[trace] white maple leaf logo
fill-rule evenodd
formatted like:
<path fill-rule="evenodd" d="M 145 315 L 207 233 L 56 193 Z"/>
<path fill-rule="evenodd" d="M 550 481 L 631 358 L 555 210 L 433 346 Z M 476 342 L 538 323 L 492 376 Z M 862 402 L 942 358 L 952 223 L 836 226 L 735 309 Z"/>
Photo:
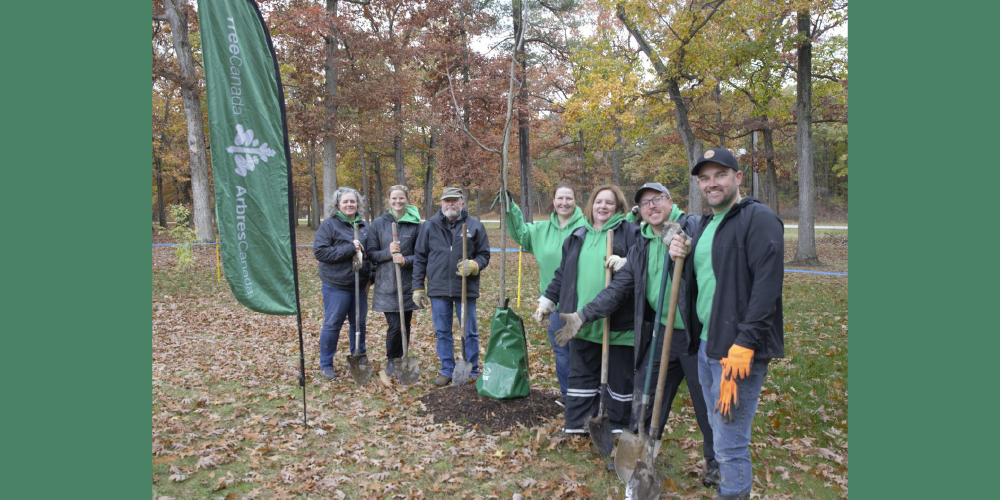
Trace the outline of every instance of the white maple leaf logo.
<path fill-rule="evenodd" d="M 254 134 L 252 130 L 243 128 L 242 124 L 237 124 L 234 145 L 226 148 L 227 152 L 235 154 L 236 167 L 235 172 L 239 175 L 245 177 L 248 171 L 253 171 L 260 160 L 267 162 L 270 157 L 275 156 L 276 152 L 268 146 L 266 142 L 261 144 L 257 139 L 254 139 Z"/>

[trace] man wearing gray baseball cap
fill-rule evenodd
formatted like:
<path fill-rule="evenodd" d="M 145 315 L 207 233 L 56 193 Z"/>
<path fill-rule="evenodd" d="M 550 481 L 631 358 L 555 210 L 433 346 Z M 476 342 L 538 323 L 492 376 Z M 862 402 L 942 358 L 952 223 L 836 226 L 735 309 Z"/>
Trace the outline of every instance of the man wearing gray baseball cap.
<path fill-rule="evenodd" d="M 480 221 L 469 216 L 465 208 L 464 195 L 461 189 L 456 187 L 446 187 L 441 196 L 441 210 L 421 225 L 414 249 L 413 279 L 412 284 L 414 303 L 423 308 L 431 308 L 437 342 L 435 346 L 442 366 L 434 382 L 437 387 L 451 383 L 455 362 L 452 328 L 454 311 L 462 318 L 462 275 L 467 279 L 466 291 L 468 314 L 466 325 L 465 359 L 472 365 L 471 378 L 475 379 L 478 373 L 479 339 L 476 324 L 476 300 L 479 296 L 479 276 L 481 271 L 487 267 L 490 259 L 489 243 L 485 228 Z M 466 224 L 469 252 L 466 260 L 462 260 L 462 224 Z M 426 290 L 424 283 L 425 276 L 427 283 Z"/>

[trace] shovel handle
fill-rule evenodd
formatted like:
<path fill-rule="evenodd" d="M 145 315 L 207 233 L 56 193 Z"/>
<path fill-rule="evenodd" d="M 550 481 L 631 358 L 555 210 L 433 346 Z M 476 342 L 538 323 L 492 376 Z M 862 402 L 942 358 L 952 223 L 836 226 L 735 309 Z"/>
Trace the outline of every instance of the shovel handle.
<path fill-rule="evenodd" d="M 462 285 L 461 289 L 462 297 L 462 315 L 460 325 L 462 336 L 462 359 L 466 361 L 465 345 L 467 314 L 467 276 L 463 271 L 462 276 Z M 461 228 L 462 238 L 462 259 L 463 261 L 467 260 L 467 224 L 463 223 Z"/>
<path fill-rule="evenodd" d="M 654 428 L 658 428 L 660 415 L 662 408 L 664 387 L 669 359 L 675 320 L 679 290 L 679 286 L 684 264 L 684 257 L 679 257 L 675 263 L 672 279 L 669 305 L 667 315 L 667 323 L 663 340 L 663 348 L 661 354 L 661 362 L 657 380 L 657 385 L 653 409 L 652 420 Z M 654 429 L 650 428 L 650 435 L 653 434 Z"/>
<path fill-rule="evenodd" d="M 360 341 L 360 326 L 361 322 L 360 311 L 360 285 L 359 270 L 354 271 L 355 293 L 355 307 L 356 311 L 355 322 L 355 350 L 351 353 L 354 354 L 360 347 L 359 343 Z M 354 239 L 359 240 L 359 233 L 357 223 L 355 223 L 353 229 Z"/>
<path fill-rule="evenodd" d="M 394 262 L 395 275 L 399 309 L 401 338 L 402 342 L 403 358 L 407 358 L 408 349 L 407 336 L 407 326 L 405 321 L 404 302 L 401 272 L 401 265 Z M 397 222 L 392 222 L 391 226 L 392 232 L 392 242 L 398 244 Z"/>
<path fill-rule="evenodd" d="M 649 393 L 651 384 L 655 350 L 659 336 L 662 313 L 662 309 L 668 275 L 666 271 L 668 267 L 670 259 L 669 253 L 664 255 L 664 265 L 659 288 L 659 292 L 653 327 L 653 333 L 649 351 L 647 370 L 644 387 L 642 403 L 640 406 L 640 417 L 638 423 L 639 434 L 642 434 L 645 427 L 645 413 L 647 409 Z"/>
<path fill-rule="evenodd" d="M 603 318 L 603 325 L 602 352 L 601 377 L 601 390 L 598 416 L 604 416 L 605 401 L 604 394 L 608 381 L 609 349 L 610 323 L 610 318 Z M 606 253 L 606 258 L 611 256 L 613 252 L 613 243 L 614 231 L 612 229 L 607 232 Z M 610 268 L 606 268 L 606 275 L 605 277 L 606 287 L 610 284 L 612 277 L 612 272 Z"/>

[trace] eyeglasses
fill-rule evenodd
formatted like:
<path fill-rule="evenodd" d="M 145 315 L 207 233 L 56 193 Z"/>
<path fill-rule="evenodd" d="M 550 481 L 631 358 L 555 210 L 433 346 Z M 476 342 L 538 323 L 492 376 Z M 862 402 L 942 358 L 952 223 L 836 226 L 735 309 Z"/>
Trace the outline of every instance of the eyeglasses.
<path fill-rule="evenodd" d="M 649 199 L 640 201 L 640 206 L 645 209 L 651 205 L 657 206 L 662 204 L 667 197 L 666 195 L 660 195 Z"/>

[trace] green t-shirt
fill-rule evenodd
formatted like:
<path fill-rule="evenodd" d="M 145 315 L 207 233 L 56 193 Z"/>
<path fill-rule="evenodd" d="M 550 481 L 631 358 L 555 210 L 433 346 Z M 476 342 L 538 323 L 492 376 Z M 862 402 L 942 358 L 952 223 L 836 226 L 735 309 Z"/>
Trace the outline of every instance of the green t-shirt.
<path fill-rule="evenodd" d="M 584 218 L 587 231 L 580 252 L 578 260 L 576 282 L 577 301 L 576 310 L 580 310 L 595 298 L 605 287 L 605 262 L 607 235 L 607 230 L 624 218 L 623 213 L 616 213 L 603 226 L 601 230 L 594 230 Z M 601 319 L 583 326 L 576 336 L 576 338 L 597 343 L 603 343 L 603 322 L 609 319 Z M 634 330 L 618 331 L 611 330 L 609 334 L 609 345 L 634 345 Z"/>
<path fill-rule="evenodd" d="M 641 236 L 650 240 L 647 260 L 646 293 L 647 302 L 655 312 L 659 296 L 659 288 L 664 270 L 664 259 L 668 249 L 661 239 L 661 235 L 655 234 L 649 224 L 642 224 Z M 667 326 L 669 302 L 664 302 L 661 314 L 661 324 Z M 675 204 L 668 219 L 675 222 L 683 213 Z M 684 330 L 684 325 L 680 314 L 675 314 L 674 330 Z M 672 285 L 672 276 L 668 274 L 665 293 L 669 299 L 669 291 Z"/>
<path fill-rule="evenodd" d="M 696 302 L 696 311 L 702 326 L 700 337 L 702 341 L 707 341 L 710 316 L 713 299 L 715 291 L 716 282 L 712 260 L 712 249 L 715 232 L 728 211 L 714 215 L 702 234 L 695 249 L 693 265 L 698 289 L 698 296 Z"/>

